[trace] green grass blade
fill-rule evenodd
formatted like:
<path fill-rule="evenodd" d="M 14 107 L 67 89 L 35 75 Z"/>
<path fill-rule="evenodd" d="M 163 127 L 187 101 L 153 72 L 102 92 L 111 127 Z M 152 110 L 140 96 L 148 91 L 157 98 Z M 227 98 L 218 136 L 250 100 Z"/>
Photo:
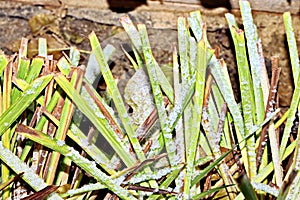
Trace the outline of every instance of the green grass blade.
<path fill-rule="evenodd" d="M 16 77 L 21 79 L 25 80 L 29 69 L 30 60 L 28 60 L 24 58 L 19 58 L 18 66 L 16 67 L 18 67 L 18 71 Z M 21 93 L 17 88 L 13 88 L 12 93 L 11 99 L 12 103 L 16 101 L 16 100 L 21 94 Z"/>
<path fill-rule="evenodd" d="M 254 115 L 256 123 L 256 124 L 260 124 L 264 119 L 264 109 L 265 111 L 264 99 L 263 95 L 267 95 L 268 98 L 268 94 L 263 94 L 262 91 L 262 82 L 261 84 L 262 76 L 262 72 L 264 67 L 265 67 L 264 63 L 262 63 L 261 64 L 257 46 L 258 40 L 257 28 L 253 21 L 250 5 L 248 1 L 239 1 L 240 5 L 243 22 L 245 33 L 245 34 L 247 41 L 247 47 L 251 69 L 251 73 L 253 82 L 253 88 L 255 100 L 255 111 L 256 115 Z"/>
<path fill-rule="evenodd" d="M 250 180 L 247 175 L 243 172 L 237 177 L 236 181 L 238 185 L 238 186 L 246 199 L 253 200 L 258 200 L 258 199 L 254 190 L 250 181 Z"/>
<path fill-rule="evenodd" d="M 89 144 L 87 136 L 73 123 L 71 123 L 69 131 L 68 129 L 67 135 L 83 149 L 89 156 L 107 172 L 111 175 L 116 173 L 113 169 L 117 168 L 117 166 L 109 160 L 109 159 L 102 150 L 101 150 L 94 144 Z M 50 114 L 46 116 L 57 126 L 59 125 L 59 121 L 52 115 L 51 116 Z"/>
<path fill-rule="evenodd" d="M 188 21 L 191 28 L 198 42 L 200 42 L 200 41 L 202 38 L 203 31 L 201 27 L 202 27 L 202 23 L 203 23 L 200 11 L 195 11 L 190 13 L 190 17 L 188 17 Z"/>
<path fill-rule="evenodd" d="M 253 181 L 259 183 L 257 182 L 262 182 L 270 173 L 274 170 L 274 166 L 273 162 L 270 162 L 267 166 L 258 173 L 252 180 Z M 296 141 L 293 142 L 287 147 L 285 152 L 284 153 L 284 154 L 281 159 L 281 161 L 285 159 L 290 155 L 292 154 L 294 150 L 296 145 Z"/>
<path fill-rule="evenodd" d="M 138 31 L 129 17 L 129 16 L 126 15 L 126 16 L 120 18 L 120 22 L 124 28 L 128 35 L 132 43 L 140 56 L 142 56 L 142 44 L 140 36 Z"/>
<path fill-rule="evenodd" d="M 145 25 L 138 25 L 141 41 L 142 39 L 143 52 L 144 56 L 151 85 L 155 102 L 158 113 L 159 118 L 162 131 L 164 138 L 165 145 L 169 158 L 169 160 L 172 166 L 177 164 L 176 163 L 176 148 L 174 142 L 172 138 L 172 133 L 169 129 L 168 124 L 168 119 L 164 104 L 162 92 L 159 85 L 156 71 L 155 64 L 156 63 L 152 54 L 151 48 L 149 42 L 147 33 Z"/>
<path fill-rule="evenodd" d="M 87 64 L 87 68 L 86 70 L 85 77 L 89 82 L 90 84 L 94 84 L 95 80 L 101 77 L 102 76 L 100 70 L 100 68 L 94 54 L 92 53 L 91 52 L 88 63 Z M 108 44 L 103 50 L 103 53 L 105 57 L 106 61 L 110 61 L 109 60 L 116 50 L 113 46 Z"/>
<path fill-rule="evenodd" d="M 238 106 L 235 100 L 234 95 L 231 84 L 226 66 L 223 61 L 222 65 L 219 60 L 218 61 L 214 55 L 212 55 L 212 56 L 209 63 L 209 68 L 211 73 L 221 92 L 223 97 L 226 101 L 231 114 L 234 120 L 237 132 L 237 136 L 239 139 L 239 141 L 242 141 L 243 139 L 242 135 L 244 135 L 244 127 L 243 118 L 240 111 Z M 202 22 L 201 15 L 199 11 L 195 11 L 190 14 L 189 23 L 193 18 L 194 20 L 193 24 L 191 21 L 190 25 L 192 30 L 198 41 L 202 38 Z M 206 40 L 207 44 L 206 42 L 207 47 L 210 47 L 209 43 Z M 243 145 L 240 147 L 243 148 Z"/>
<path fill-rule="evenodd" d="M 181 75 L 183 87 L 186 85 L 190 77 L 190 66 L 189 62 L 190 62 L 188 54 L 189 46 L 189 34 L 185 21 L 186 19 L 182 17 L 179 17 L 178 20 L 178 48 L 180 59 L 180 63 Z"/>
<path fill-rule="evenodd" d="M 241 146 L 245 140 L 249 139 L 248 138 L 253 136 L 255 132 L 267 123 L 280 111 L 278 109 L 278 111 L 273 113 L 267 118 L 258 126 L 253 127 L 248 136 L 243 140 L 231 149 L 230 149 L 223 154 L 219 157 L 212 163 L 203 170 L 194 178 L 192 182 L 192 186 L 196 184 L 203 178 L 215 167 L 230 153 L 238 146 Z M 255 178 L 258 178 L 257 174 Z M 286 154 L 285 156 L 287 156 Z M 258 182 L 257 180 L 256 182 Z"/>
<path fill-rule="evenodd" d="M 206 73 L 206 46 L 204 40 L 201 40 L 197 45 L 197 60 L 196 75 L 196 79 L 194 99 L 194 104 L 192 108 L 193 110 L 192 119 L 191 119 L 193 126 L 191 134 L 189 135 L 190 139 L 191 137 L 189 145 L 186 145 L 187 151 L 186 170 L 187 172 L 185 177 L 184 186 L 185 195 L 189 197 L 189 192 L 193 175 L 194 174 L 195 166 L 194 166 L 197 147 L 199 137 L 200 129 L 200 124 L 202 116 L 202 111 L 204 96 L 205 79 Z"/>
<path fill-rule="evenodd" d="M 113 77 L 109 67 L 104 56 L 99 42 L 94 32 L 89 35 L 89 37 L 92 48 L 101 70 L 102 74 L 107 85 L 107 88 L 108 92 L 112 98 L 118 112 L 118 114 L 121 120 L 125 130 L 131 143 L 136 154 L 138 158 L 141 162 L 145 160 L 145 156 L 143 152 L 142 148 L 136 136 L 128 114 L 124 104 L 122 100 L 122 97 L 119 91 L 116 83 Z"/>
<path fill-rule="evenodd" d="M 23 135 L 28 138 L 61 154 L 67 157 L 73 161 L 77 165 L 82 169 L 92 176 L 98 181 L 104 185 L 109 189 L 119 196 L 120 198 L 125 199 L 137 199 L 129 193 L 126 189 L 122 188 L 117 180 L 113 180 L 108 176 L 96 167 L 95 163 L 81 156 L 78 151 L 75 150 L 61 141 L 51 137 L 39 131 L 33 129 L 29 127 L 23 125 L 19 125 L 16 130 L 17 133 Z"/>
<path fill-rule="evenodd" d="M 299 103 L 300 97 L 300 86 L 299 73 L 298 75 L 297 84 L 296 84 L 294 92 L 291 103 L 290 109 L 288 115 L 288 116 L 284 130 L 281 141 L 280 146 L 280 157 L 282 160 L 283 155 L 285 151 L 288 140 L 289 140 L 291 131 L 295 117 Z"/>
<path fill-rule="evenodd" d="M 98 163 L 104 169 L 110 174 L 116 173 L 111 169 L 116 168 L 110 161 L 104 153 L 93 144 L 86 146 L 88 140 L 85 134 L 83 134 L 79 128 L 73 123 L 72 122 L 70 129 L 67 133 L 68 136 L 86 151 L 86 153 Z M 56 90 L 46 108 L 47 113 L 51 113 L 55 107 L 58 101 L 61 96 L 62 91 L 58 90 Z M 59 125 L 59 121 L 54 117 L 50 115 L 45 116 L 43 114 L 35 127 L 35 129 L 41 131 L 48 118 L 57 126 Z M 31 148 L 31 145 L 27 144 L 23 150 L 20 158 L 23 162 L 27 156 Z M 20 79 L 18 82 L 18 86 L 21 90 L 25 90 L 29 85 L 25 83 L 21 84 Z M 44 103 L 44 99 L 45 98 L 41 97 L 36 100 L 38 104 L 43 105 Z M 93 90 L 94 95 L 96 95 L 99 100 L 101 100 L 99 95 Z M 108 111 L 112 112 L 111 109 L 107 109 L 110 107 L 105 107 Z M 90 89 L 93 87 L 89 85 Z M 102 103 L 104 103 L 104 100 L 102 100 Z"/>
<path fill-rule="evenodd" d="M 144 69 L 144 65 L 142 61 L 143 50 L 141 38 L 138 31 L 128 16 L 120 17 L 120 21 L 132 42 L 133 46 L 133 50 L 137 59 L 139 67 L 143 67 Z M 162 89 L 169 99 L 172 104 L 174 104 L 174 92 L 172 87 L 168 81 L 168 80 L 161 69 L 156 61 L 154 59 L 155 64 L 154 65 L 158 79 L 157 80 Z M 146 59 L 144 55 L 144 59 L 146 63 Z"/>
<path fill-rule="evenodd" d="M 35 59 L 34 57 L 29 68 L 28 74 L 26 78 L 26 82 L 29 83 L 30 83 L 36 78 L 37 78 L 40 73 L 44 63 L 44 59 L 39 57 L 36 57 Z"/>
<path fill-rule="evenodd" d="M 276 197 L 278 196 L 279 192 L 279 190 L 277 188 L 273 187 L 270 186 L 262 183 L 251 182 L 251 184 L 255 190 L 262 191 L 266 193 L 270 194 Z"/>
<path fill-rule="evenodd" d="M 255 104 L 253 90 L 253 85 L 248 64 L 247 56 L 246 51 L 245 44 L 244 33 L 241 29 L 236 29 L 234 18 L 232 14 L 226 14 L 226 18 L 229 24 L 230 30 L 234 43 L 238 68 L 239 79 L 241 94 L 243 115 L 244 119 L 245 133 L 244 137 L 248 135 L 250 130 L 253 125 L 253 116 L 255 116 Z M 243 161 L 244 161 L 247 173 L 251 179 L 256 173 L 256 162 L 255 141 L 254 137 L 247 140 L 247 154 L 246 158 L 243 154 Z"/>
<path fill-rule="evenodd" d="M 219 165 L 222 160 L 234 150 L 232 149 L 227 151 L 219 157 L 213 162 L 203 170 L 192 180 L 191 185 L 192 186 L 196 184 L 205 177 L 206 177 L 207 174 L 218 165 Z"/>
<path fill-rule="evenodd" d="M 11 104 L 12 84 L 12 76 L 13 64 L 11 60 L 4 71 L 3 84 L 3 98 L 1 98 L 1 114 L 9 108 Z M 4 147 L 8 149 L 11 149 L 11 129 L 9 128 L 3 133 L 2 137 L 0 137 Z M 3 182 L 7 182 L 9 179 L 10 174 L 10 170 L 5 164 L 1 164 L 1 177 Z M 4 189 L 2 196 L 3 199 L 9 198 L 9 193 L 10 187 L 8 187 Z"/>
<path fill-rule="evenodd" d="M 292 68 L 293 75 L 294 81 L 295 86 L 296 85 L 298 78 L 300 64 L 299 66 L 299 56 L 297 48 L 297 42 L 296 44 L 295 34 L 293 29 L 291 15 L 289 12 L 285 12 L 283 15 L 284 24 L 285 28 L 289 50 L 289 52 Z"/>
<path fill-rule="evenodd" d="M 164 176 L 165 176 L 172 173 L 175 170 L 181 169 L 183 167 L 182 164 L 181 164 L 168 168 L 157 169 L 156 171 L 152 172 L 145 173 L 143 172 L 135 174 L 128 182 L 128 183 L 135 184 L 150 180 L 158 180 Z"/>
<path fill-rule="evenodd" d="M 60 121 L 55 136 L 56 139 L 64 141 L 66 137 L 67 133 L 68 130 L 71 123 L 72 117 L 74 113 L 75 109 L 75 107 L 71 100 L 68 98 L 66 98 L 61 112 Z M 60 157 L 60 154 L 56 152 L 53 152 L 49 163 L 49 169 L 51 169 L 47 175 L 46 180 L 47 184 L 53 184 L 54 178 L 55 178 L 55 174 L 50 172 L 52 171 L 56 171 Z M 73 71 L 71 81 L 70 81 L 75 90 L 79 92 L 82 84 L 83 79 L 84 71 L 85 70 L 83 66 L 80 66 Z"/>
<path fill-rule="evenodd" d="M 62 75 L 56 75 L 55 80 L 64 91 L 77 107 L 95 126 L 103 135 L 127 166 L 131 166 L 135 164 L 135 158 L 129 153 L 124 144 L 120 143 L 120 139 L 115 133 L 104 116 L 103 115 L 99 110 L 93 110 L 88 104 L 81 96 L 72 86 L 68 80 Z"/>
<path fill-rule="evenodd" d="M 107 188 L 106 186 L 98 182 L 99 183 L 93 183 L 87 184 L 81 187 L 82 188 L 68 190 L 66 193 L 59 195 L 63 198 L 65 198 L 69 196 L 75 196 L 82 193 L 86 193 L 91 191 L 95 191 Z"/>
<path fill-rule="evenodd" d="M 175 45 L 172 46 L 173 50 L 173 80 L 174 90 L 175 100 L 175 104 L 178 104 L 179 102 L 182 91 L 181 90 L 180 78 L 179 67 L 178 56 L 176 47 L 175 48 Z M 182 118 L 179 118 L 176 124 L 175 129 L 176 133 L 176 137 L 175 141 L 177 145 L 177 154 L 180 158 L 181 156 L 181 162 L 185 162 L 186 158 L 185 156 L 186 154 L 185 142 L 183 139 L 184 137 L 183 122 Z"/>
<path fill-rule="evenodd" d="M 211 193 L 215 193 L 227 187 L 230 187 L 235 185 L 233 184 L 229 185 L 226 185 L 210 189 L 206 191 L 196 195 L 191 198 L 194 200 L 198 200 L 207 196 L 208 195 L 213 194 Z"/>
<path fill-rule="evenodd" d="M 59 67 L 60 72 L 66 76 L 68 76 L 68 73 L 69 75 L 71 69 L 71 65 L 69 61 L 64 57 L 60 58 L 57 64 L 58 69 Z"/>
<path fill-rule="evenodd" d="M 190 78 L 190 67 L 189 48 L 190 44 L 189 43 L 189 38 L 190 38 L 187 26 L 186 25 L 186 19 L 183 17 L 179 17 L 177 21 L 178 37 L 178 49 L 180 60 L 179 69 L 180 67 L 180 74 L 181 86 L 179 87 L 186 87 L 187 83 Z M 190 103 L 185 110 L 183 116 L 183 122 L 185 129 L 184 129 L 186 149 L 189 149 L 190 140 L 191 138 L 189 134 L 193 132 L 188 127 L 192 127 L 187 124 L 192 121 L 191 120 L 192 108 L 192 104 Z M 183 91 L 179 91 L 179 94 L 176 94 L 177 98 L 182 98 L 182 95 Z"/>
<path fill-rule="evenodd" d="M 15 155 L 9 150 L 3 146 L 1 140 L 0 143 L 0 150 L 1 154 L 0 155 L 0 159 L 8 166 L 17 174 L 24 172 L 23 176 L 22 174 L 22 179 L 36 191 L 38 191 L 48 186 L 44 181 L 44 180 L 37 175 L 34 170 L 30 168 Z M 63 199 L 56 194 L 52 196 L 52 199 Z"/>
<path fill-rule="evenodd" d="M 2 74 L 4 70 L 8 63 L 8 59 L 7 58 L 3 53 L 4 52 L 0 52 L 0 76 Z"/>
<path fill-rule="evenodd" d="M 53 75 L 47 75 L 36 79 L 30 85 L 14 103 L 1 115 L 0 120 L 0 136 L 10 127 L 12 123 L 16 121 L 16 120 L 24 111 L 38 96 L 51 80 L 53 77 Z"/>
<path fill-rule="evenodd" d="M 172 182 L 177 178 L 179 174 L 182 170 L 182 166 L 183 167 L 181 164 L 181 168 L 177 168 L 170 173 L 164 181 L 160 184 L 159 189 L 167 189 Z M 150 200 L 155 200 L 160 197 L 162 196 L 159 195 L 152 195 L 147 199 Z"/>

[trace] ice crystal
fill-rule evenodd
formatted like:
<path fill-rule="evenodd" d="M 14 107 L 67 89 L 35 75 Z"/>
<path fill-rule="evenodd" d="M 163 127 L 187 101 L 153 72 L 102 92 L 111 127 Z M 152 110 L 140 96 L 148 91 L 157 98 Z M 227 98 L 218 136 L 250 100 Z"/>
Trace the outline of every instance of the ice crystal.
<path fill-rule="evenodd" d="M 60 145 L 60 147 L 64 145 L 65 143 L 65 141 L 61 140 L 57 140 L 57 142 L 56 142 L 59 147 Z"/>

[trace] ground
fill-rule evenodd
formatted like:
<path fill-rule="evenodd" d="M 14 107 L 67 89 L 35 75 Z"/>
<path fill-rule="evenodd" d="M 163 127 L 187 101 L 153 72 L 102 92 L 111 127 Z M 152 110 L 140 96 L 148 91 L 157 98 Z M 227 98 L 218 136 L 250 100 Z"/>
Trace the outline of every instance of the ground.
<path fill-rule="evenodd" d="M 120 87 L 123 90 L 128 79 L 133 75 L 134 71 L 127 60 L 119 47 L 122 45 L 127 51 L 130 51 L 129 41 L 124 31 L 120 28 L 119 17 L 128 14 L 135 23 L 145 23 L 148 28 L 149 37 L 154 54 L 159 64 L 166 64 L 171 62 L 171 48 L 177 37 L 176 26 L 176 18 L 183 15 L 187 16 L 188 12 L 175 10 L 171 11 L 170 10 L 142 8 L 125 13 L 115 13 L 108 9 L 86 7 L 84 8 L 75 6 L 66 8 L 54 8 L 48 5 L 44 5 L 17 3 L 9 1 L 2 1 L 0 8 L 0 47 L 5 53 L 10 54 L 17 49 L 18 40 L 22 37 L 26 37 L 33 41 L 40 37 L 46 37 L 53 48 L 66 47 L 70 45 L 75 45 L 80 49 L 90 51 L 90 46 L 87 37 L 90 32 L 94 31 L 97 35 L 103 46 L 107 44 L 112 44 L 116 47 L 117 51 L 112 60 L 114 61 L 111 65 L 113 73 L 119 80 Z M 288 51 L 284 29 L 283 21 L 281 13 L 262 12 L 254 11 L 253 15 L 263 47 L 266 63 L 269 68 L 271 56 L 277 55 L 280 59 L 279 66 L 282 68 L 279 86 L 279 93 L 280 105 L 284 107 L 289 105 L 293 88 L 290 63 L 288 56 Z M 230 10 L 227 8 L 203 8 L 201 12 L 207 24 L 208 38 L 213 48 L 220 47 L 220 57 L 226 61 L 235 91 L 238 91 L 236 84 L 237 71 L 234 56 L 234 49 L 224 15 L 227 12 L 232 12 L 236 17 L 238 22 L 241 27 L 241 20 L 238 10 Z M 33 33 L 29 25 L 29 19 L 40 13 L 53 14 L 57 17 L 51 25 L 51 26 L 37 33 Z M 293 19 L 298 48 L 300 47 L 300 20 L 299 15 L 294 15 Z M 82 61 L 88 61 L 88 54 L 82 54 Z"/>

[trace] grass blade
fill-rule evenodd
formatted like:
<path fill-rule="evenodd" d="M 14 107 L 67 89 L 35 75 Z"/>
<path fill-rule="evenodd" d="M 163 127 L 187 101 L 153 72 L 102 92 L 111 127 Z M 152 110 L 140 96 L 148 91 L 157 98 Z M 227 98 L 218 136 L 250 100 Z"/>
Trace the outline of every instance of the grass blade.
<path fill-rule="evenodd" d="M 128 151 L 125 146 L 125 145 L 120 142 L 120 138 L 118 137 L 110 126 L 106 119 L 103 115 L 99 110 L 92 110 L 90 106 L 88 104 L 81 96 L 72 86 L 68 80 L 62 75 L 56 75 L 55 80 L 68 96 L 77 107 L 95 126 L 103 135 L 127 166 L 131 166 L 135 164 L 135 159 Z"/>
<path fill-rule="evenodd" d="M 164 140 L 166 149 L 169 157 L 169 160 L 172 166 L 177 164 L 176 163 L 176 148 L 173 140 L 172 139 L 172 134 L 169 129 L 167 119 L 168 119 L 163 98 L 162 92 L 159 85 L 158 80 L 158 79 L 155 67 L 155 61 L 152 54 L 151 48 L 149 42 L 145 25 L 138 25 L 141 41 L 142 39 L 143 52 L 144 56 L 151 85 L 155 102 L 158 113 L 159 118 L 163 136 L 164 136 Z"/>
<path fill-rule="evenodd" d="M 16 120 L 23 112 L 38 96 L 51 80 L 53 77 L 52 73 L 49 75 L 43 76 L 33 81 L 30 85 L 14 103 L 1 115 L 0 120 L 0 136 L 10 127 L 12 123 L 16 121 Z"/>
<path fill-rule="evenodd" d="M 292 68 L 293 75 L 294 81 L 295 86 L 296 84 L 298 79 L 299 69 L 299 56 L 297 48 L 297 45 L 293 28 L 292 23 L 291 15 L 289 12 L 285 12 L 283 15 L 284 24 L 286 33 L 289 50 L 289 52 Z"/>
<path fill-rule="evenodd" d="M 135 132 L 130 122 L 130 119 L 127 112 L 125 107 L 120 93 L 107 63 L 104 56 L 99 42 L 95 34 L 96 33 L 91 33 L 89 36 L 93 51 L 100 67 L 100 69 L 107 85 L 107 89 L 114 102 L 120 118 L 125 129 L 129 139 L 138 158 L 141 162 L 145 160 L 145 156 L 137 138 L 135 134 Z"/>
<path fill-rule="evenodd" d="M 9 150 L 3 146 L 2 142 L 0 140 L 0 149 L 1 153 L 0 155 L 0 159 L 16 173 L 18 174 L 24 172 L 23 176 L 22 174 L 22 179 L 28 184 L 36 191 L 38 191 L 48 186 L 44 181 L 44 180 L 37 175 L 36 175 L 34 170 L 30 168 L 15 155 Z M 52 200 L 57 199 L 62 199 L 56 194 L 52 196 Z"/>
<path fill-rule="evenodd" d="M 71 100 L 68 98 L 66 98 L 63 107 L 61 114 L 60 121 L 58 128 L 55 135 L 55 138 L 59 140 L 64 141 L 66 137 L 67 133 L 68 130 L 71 123 L 72 117 L 74 113 L 75 109 L 75 107 Z M 72 86 L 74 87 L 76 91 L 80 91 L 80 89 L 82 84 L 84 72 L 85 68 L 82 66 L 80 66 L 73 71 L 71 81 Z M 60 157 L 59 153 L 55 152 L 53 152 L 51 156 L 50 162 L 49 165 L 50 165 L 49 169 L 56 171 L 57 165 L 58 167 L 58 162 Z M 46 182 L 49 184 L 53 184 L 54 178 L 55 178 L 55 174 L 50 172 L 49 171 L 47 175 Z"/>
<path fill-rule="evenodd" d="M 229 25 L 231 34 L 233 39 L 236 53 L 237 57 L 236 56 L 237 61 L 239 78 L 239 82 L 240 86 L 242 103 L 242 111 L 244 119 L 245 133 L 244 138 L 249 134 L 249 132 L 253 125 L 253 116 L 255 116 L 255 104 L 253 90 L 253 83 L 251 78 L 250 71 L 248 64 L 246 51 L 245 44 L 244 33 L 241 29 L 236 29 L 236 24 L 233 15 L 229 14 L 226 14 L 226 18 Z M 255 141 L 255 137 L 247 139 L 247 157 L 244 153 L 243 157 L 243 161 L 244 161 L 247 173 L 251 179 L 256 173 L 256 164 Z"/>
<path fill-rule="evenodd" d="M 81 156 L 77 151 L 65 144 L 61 141 L 51 137 L 39 131 L 33 129 L 29 127 L 23 125 L 19 125 L 16 130 L 16 133 L 23 135 L 28 138 L 61 154 L 71 159 L 74 163 L 80 167 L 92 176 L 98 181 L 104 185 L 116 194 L 123 199 L 137 199 L 128 192 L 128 191 L 121 187 L 117 180 L 113 180 L 96 167 L 96 164 Z"/>
<path fill-rule="evenodd" d="M 264 101 L 264 95 L 268 98 L 268 94 L 264 94 L 262 93 L 262 84 L 261 82 L 263 73 L 261 73 L 265 68 L 264 63 L 261 63 L 257 47 L 258 39 L 257 29 L 255 24 L 254 24 L 251 12 L 250 3 L 247 1 L 239 1 L 240 5 L 243 22 L 244 27 L 245 31 L 245 35 L 247 40 L 247 47 L 251 69 L 251 73 L 253 82 L 253 89 L 255 100 L 255 110 L 256 116 L 255 120 L 256 124 L 260 124 L 264 119 L 264 112 L 265 108 Z"/>

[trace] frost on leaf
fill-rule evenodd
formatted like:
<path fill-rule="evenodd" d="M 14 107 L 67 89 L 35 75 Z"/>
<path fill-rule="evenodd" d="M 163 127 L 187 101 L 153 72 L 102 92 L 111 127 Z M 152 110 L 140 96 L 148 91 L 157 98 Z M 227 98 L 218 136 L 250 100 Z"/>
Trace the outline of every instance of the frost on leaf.
<path fill-rule="evenodd" d="M 127 104 L 131 107 L 133 111 L 131 117 L 133 123 L 137 125 L 139 125 L 143 123 L 150 114 L 155 107 L 153 99 L 153 96 L 151 92 L 151 88 L 150 83 L 148 77 L 145 72 L 141 69 L 139 70 L 138 70 L 128 82 L 125 88 L 124 95 L 125 100 Z"/>

